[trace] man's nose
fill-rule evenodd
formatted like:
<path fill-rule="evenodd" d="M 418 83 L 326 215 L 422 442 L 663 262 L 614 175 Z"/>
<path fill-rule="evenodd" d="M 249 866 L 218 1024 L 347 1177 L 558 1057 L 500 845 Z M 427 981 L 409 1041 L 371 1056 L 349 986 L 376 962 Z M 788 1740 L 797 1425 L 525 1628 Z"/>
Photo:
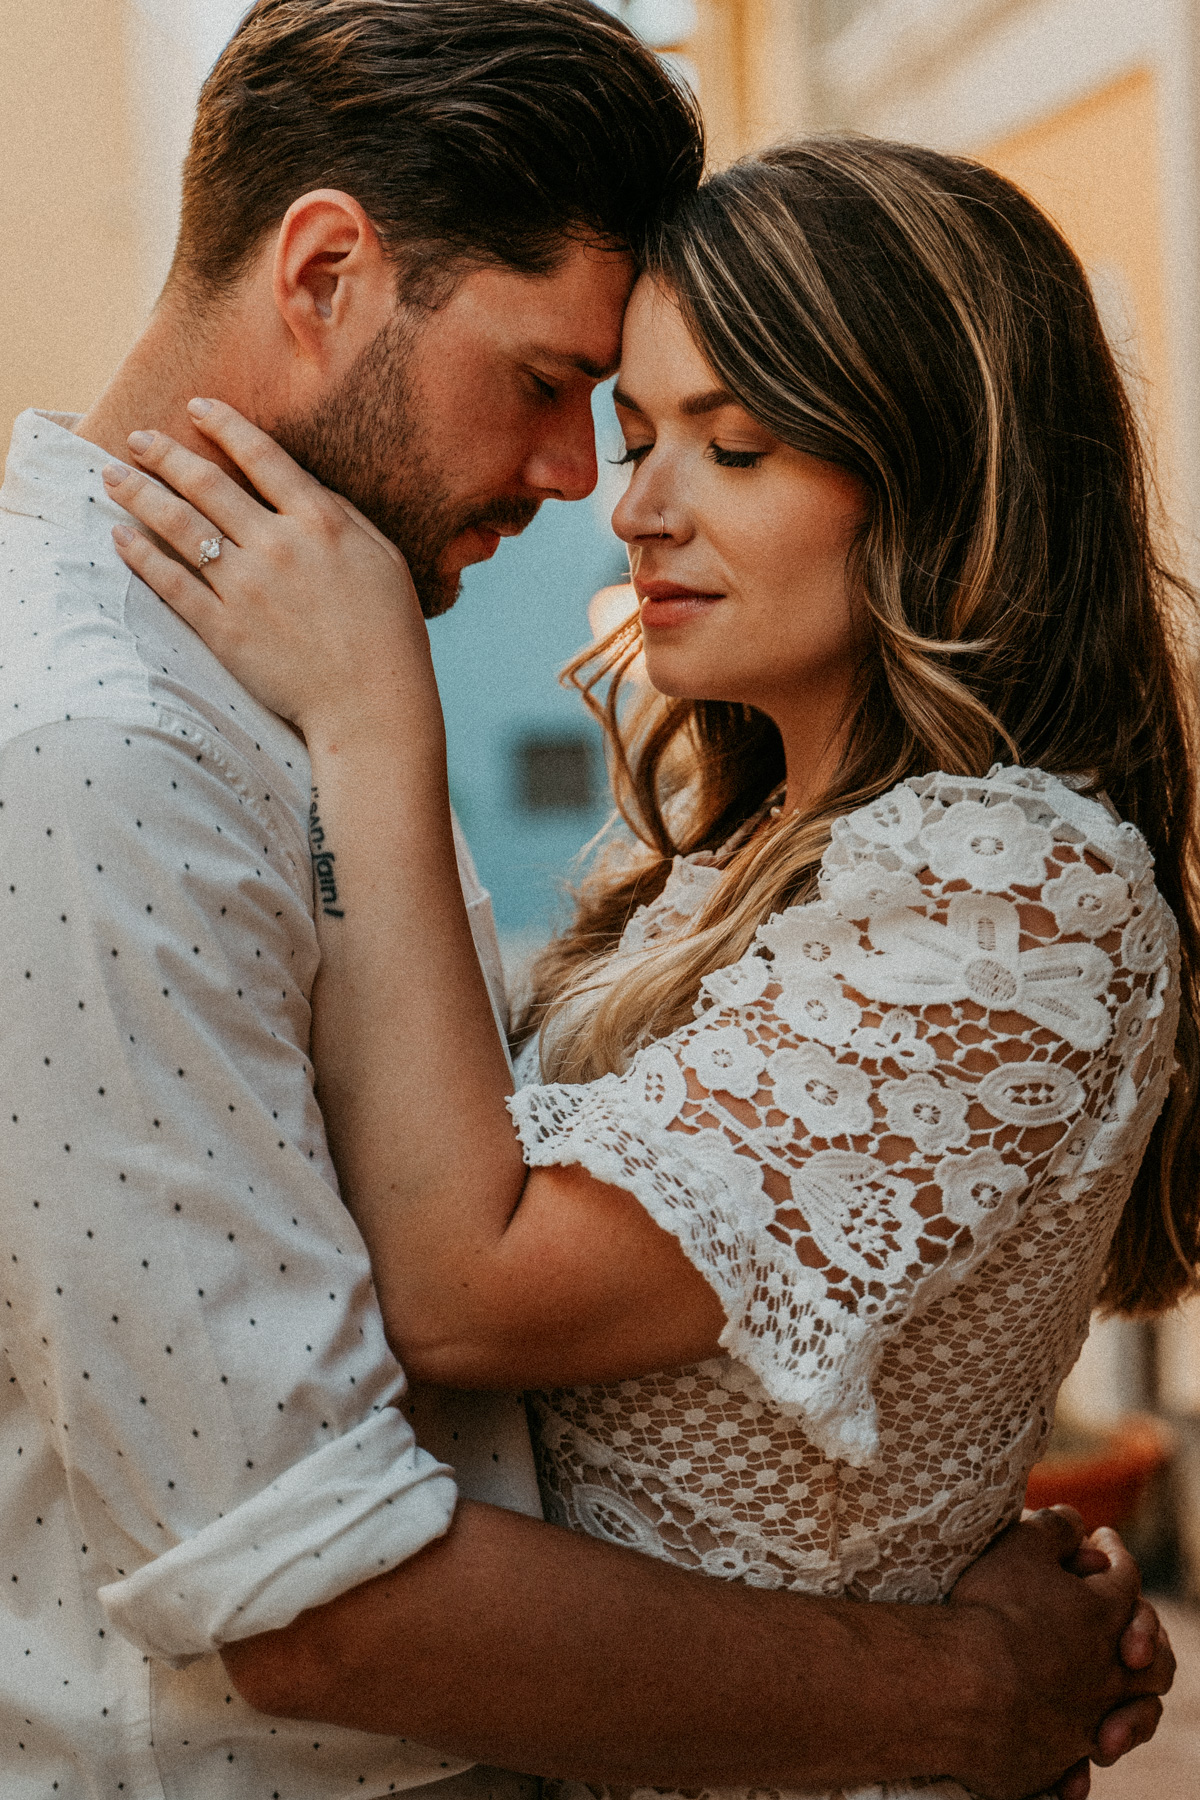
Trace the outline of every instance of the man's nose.
<path fill-rule="evenodd" d="M 525 473 L 528 484 L 546 497 L 573 500 L 585 498 L 594 490 L 598 477 L 595 429 L 591 408 L 590 404 L 573 410 L 570 418 L 561 418 L 539 439 L 527 464 Z"/>

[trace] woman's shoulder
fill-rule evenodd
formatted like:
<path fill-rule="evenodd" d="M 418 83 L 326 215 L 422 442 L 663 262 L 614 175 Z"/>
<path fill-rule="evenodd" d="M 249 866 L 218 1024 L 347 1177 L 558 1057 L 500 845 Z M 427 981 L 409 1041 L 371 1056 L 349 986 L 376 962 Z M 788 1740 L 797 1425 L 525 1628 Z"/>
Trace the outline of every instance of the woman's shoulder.
<path fill-rule="evenodd" d="M 820 993 L 802 1008 L 820 1036 L 822 1006 L 839 1017 L 837 983 L 875 1001 L 905 1007 L 968 1001 L 990 1009 L 1004 1004 L 1053 1028 L 1077 1049 L 1098 1049 L 1111 1035 L 1113 1007 L 1134 973 L 1152 978 L 1158 1011 L 1173 976 L 1177 935 L 1174 918 L 1154 884 L 1153 859 L 1141 834 L 1080 785 L 1034 769 L 997 765 L 981 778 L 933 772 L 907 780 L 835 823 L 819 875 L 820 898 L 776 915 L 760 927 L 752 954 L 768 956 L 775 981 Z"/>
<path fill-rule="evenodd" d="M 1016 765 L 995 764 L 983 777 L 952 775 L 938 770 L 908 779 L 835 822 L 822 870 L 822 896 L 833 899 L 845 870 L 864 860 L 912 873 L 926 869 L 941 881 L 963 881 L 985 893 L 1037 888 L 1055 875 L 1049 863 L 1060 845 L 1070 862 L 1085 854 L 1136 886 L 1152 874 L 1153 860 L 1145 840 L 1134 825 L 1121 819 L 1105 795 L 1087 791 L 1092 785 L 1085 776 L 1062 776 Z"/>
<path fill-rule="evenodd" d="M 969 890 L 983 896 L 1006 896 L 1015 904 L 1040 901 L 1054 912 L 1060 933 L 1099 937 L 1122 915 L 1143 911 L 1158 894 L 1153 886 L 1154 859 L 1138 828 L 1120 818 L 1105 795 L 1089 792 L 1086 778 L 1056 776 L 1037 769 L 997 764 L 981 777 L 932 772 L 911 778 L 835 821 L 819 875 L 820 900 L 846 919 L 865 919 L 907 905 L 926 911 L 932 898 Z"/>

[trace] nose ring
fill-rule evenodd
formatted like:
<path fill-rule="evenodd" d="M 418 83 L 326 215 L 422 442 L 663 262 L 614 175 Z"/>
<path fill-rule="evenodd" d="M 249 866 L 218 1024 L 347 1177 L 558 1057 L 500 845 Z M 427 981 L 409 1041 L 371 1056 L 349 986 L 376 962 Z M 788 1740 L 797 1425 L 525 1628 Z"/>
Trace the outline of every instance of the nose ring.
<path fill-rule="evenodd" d="M 665 519 L 660 509 L 659 518 L 660 516 L 660 531 L 658 535 L 661 538 L 665 538 L 667 534 L 665 524 Z"/>

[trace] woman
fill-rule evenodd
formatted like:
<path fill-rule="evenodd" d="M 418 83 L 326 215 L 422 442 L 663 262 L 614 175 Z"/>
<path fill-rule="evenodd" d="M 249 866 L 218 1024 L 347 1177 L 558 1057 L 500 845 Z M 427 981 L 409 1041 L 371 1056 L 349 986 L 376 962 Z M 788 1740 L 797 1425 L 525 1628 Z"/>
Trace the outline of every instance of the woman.
<path fill-rule="evenodd" d="M 190 561 L 216 531 L 232 540 L 207 587 L 138 536 L 122 553 L 308 741 L 324 842 L 337 854 L 338 907 L 323 909 L 313 1057 L 348 1201 L 367 1239 L 392 1340 L 410 1372 L 450 1385 L 533 1388 L 548 1509 L 563 1522 L 725 1578 L 875 1599 L 935 1600 L 1015 1512 L 1094 1304 L 1153 1311 L 1185 1289 L 1198 1252 L 1195 829 L 1184 677 L 1172 622 L 1185 597 L 1154 556 L 1137 435 L 1080 266 L 1051 225 L 1009 183 L 970 163 L 892 144 L 826 141 L 775 152 L 716 177 L 666 230 L 630 305 L 617 402 L 633 476 L 613 525 L 629 546 L 641 613 L 575 670 L 610 732 L 617 799 L 643 848 L 585 888 L 574 927 L 542 960 L 533 1004 L 543 1080 L 515 1096 L 474 956 L 455 872 L 441 721 L 422 621 L 395 555 L 228 408 L 201 403 L 202 426 L 278 510 L 271 515 L 180 450 L 163 466 L 185 497 L 205 472 L 205 517 L 148 485 L 127 503 Z M 620 677 L 643 648 L 654 694 L 635 717 L 622 709 Z"/>

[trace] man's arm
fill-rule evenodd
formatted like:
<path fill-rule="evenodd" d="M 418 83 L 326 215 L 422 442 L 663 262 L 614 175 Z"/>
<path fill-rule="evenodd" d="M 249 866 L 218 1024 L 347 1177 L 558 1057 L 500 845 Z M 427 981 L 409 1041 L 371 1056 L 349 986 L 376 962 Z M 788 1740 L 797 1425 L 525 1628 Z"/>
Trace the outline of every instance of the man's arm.
<path fill-rule="evenodd" d="M 1048 1786 L 1077 1759 L 1097 1750 L 1107 1760 L 1154 1730 L 1159 1703 L 1144 1700 L 1097 1745 L 1101 1720 L 1131 1695 L 1163 1691 L 1173 1668 L 1167 1646 L 1140 1675 L 1122 1670 L 1117 1647 L 1138 1599 L 1137 1570 L 1122 1553 L 1107 1574 L 1081 1579 L 1059 1567 L 1079 1547 L 1079 1527 L 1051 1513 L 1016 1528 L 974 1568 L 963 1593 L 945 1607 L 891 1606 L 806 1598 L 719 1581 L 516 1516 L 462 1501 L 450 1533 L 396 1570 L 298 1619 L 285 1630 L 226 1647 L 225 1664 L 242 1695 L 260 1710 L 412 1736 L 479 1759 L 558 1776 L 637 1785 L 835 1788 L 918 1775 L 952 1775 L 982 1794 L 1009 1800 Z"/>
<path fill-rule="evenodd" d="M 259 779 L 192 720 L 164 715 L 158 730 L 82 718 L 39 726 L 0 750 L 0 1114 L 5 1160 L 0 1342 L 60 1461 L 91 1580 L 118 1585 L 119 1629 L 167 1661 L 211 1652 L 234 1630 L 272 1629 L 403 1559 L 447 1528 L 456 1495 L 449 1473 L 419 1449 L 395 1404 L 404 1384 L 385 1343 L 363 1244 L 339 1202 L 307 1062 L 308 990 L 316 960 L 307 851 L 292 815 L 268 802 Z M 152 1573 L 163 1553 L 182 1544 L 186 1579 L 155 1584 Z"/>

